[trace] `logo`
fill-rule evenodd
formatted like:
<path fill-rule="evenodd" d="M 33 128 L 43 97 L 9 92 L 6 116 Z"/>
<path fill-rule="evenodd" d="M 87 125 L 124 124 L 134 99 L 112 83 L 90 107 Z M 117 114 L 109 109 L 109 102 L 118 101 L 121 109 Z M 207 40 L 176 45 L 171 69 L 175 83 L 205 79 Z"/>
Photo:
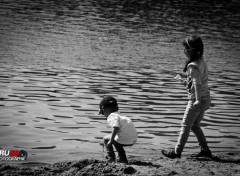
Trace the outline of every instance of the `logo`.
<path fill-rule="evenodd" d="M 0 150 L 0 161 L 25 161 L 27 158 L 27 152 L 23 150 Z"/>

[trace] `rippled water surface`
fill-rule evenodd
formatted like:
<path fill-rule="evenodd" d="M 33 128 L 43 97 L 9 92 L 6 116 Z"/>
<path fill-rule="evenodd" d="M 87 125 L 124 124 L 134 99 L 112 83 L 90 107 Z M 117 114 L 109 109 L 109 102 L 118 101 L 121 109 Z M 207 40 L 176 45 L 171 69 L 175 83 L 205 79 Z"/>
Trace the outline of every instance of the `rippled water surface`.
<path fill-rule="evenodd" d="M 212 107 L 207 111 L 202 124 L 206 137 L 213 152 L 230 151 L 240 151 L 240 70 L 239 52 L 240 40 L 240 24 L 239 1 L 230 0 L 225 3 L 216 1 L 211 2 L 194 0 L 187 3 L 177 0 L 164 2 L 152 1 L 117 0 L 89 1 L 80 0 L 66 1 L 41 0 L 37 1 L 23 0 L 18 1 L 8 0 L 1 0 L 0 5 L 0 116 L 0 148 L 5 149 L 23 149 L 28 151 L 28 162 L 52 162 L 58 160 L 80 159 L 84 153 L 94 157 L 101 155 L 102 149 L 99 143 L 104 135 L 108 134 L 111 130 L 108 126 L 105 118 L 98 115 L 98 104 L 102 97 L 107 94 L 112 95 L 118 99 L 121 113 L 130 117 L 133 121 L 139 133 L 138 141 L 136 145 L 127 149 L 128 154 L 132 156 L 136 155 L 135 149 L 158 154 L 162 148 L 169 148 L 175 145 L 180 129 L 180 125 L 187 101 L 187 94 L 184 88 L 172 79 L 181 72 L 184 58 L 181 42 L 189 34 L 198 33 L 202 36 L 205 46 L 204 57 L 209 66 L 209 82 L 212 98 Z M 199 150 L 196 138 L 191 134 L 185 149 L 185 154 Z"/>

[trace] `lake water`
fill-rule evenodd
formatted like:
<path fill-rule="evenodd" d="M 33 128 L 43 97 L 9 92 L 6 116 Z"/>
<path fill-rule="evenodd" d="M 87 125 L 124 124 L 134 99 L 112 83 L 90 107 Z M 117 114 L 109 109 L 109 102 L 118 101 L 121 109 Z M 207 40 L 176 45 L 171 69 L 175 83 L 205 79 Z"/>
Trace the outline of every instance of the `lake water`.
<path fill-rule="evenodd" d="M 40 0 L 36 1 L 24 0 L 17 1 L 11 0 L 0 0 L 0 126 L 0 149 L 22 149 L 28 152 L 28 162 L 53 162 L 65 160 L 75 160 L 84 157 L 102 157 L 102 149 L 99 143 L 104 135 L 109 134 L 111 130 L 104 117 L 98 115 L 98 105 L 104 94 L 112 95 L 118 100 L 121 113 L 130 117 L 133 121 L 139 133 L 138 141 L 133 147 L 127 148 L 128 155 L 132 156 L 150 153 L 159 155 L 162 149 L 174 147 L 176 143 L 180 129 L 180 125 L 187 101 L 187 93 L 184 87 L 179 85 L 173 78 L 181 72 L 185 58 L 181 42 L 190 34 L 197 33 L 201 35 L 205 46 L 204 57 L 209 66 L 209 83 L 212 99 L 212 107 L 206 113 L 202 126 L 212 151 L 216 152 L 229 151 L 240 151 L 240 46 L 240 1 L 235 0 L 223 2 L 194 0 L 190 1 L 176 0 L 162 2 L 142 0 L 138 1 L 132 0 L 119 1 L 115 0 L 72 0 L 55 1 L 51 0 Z M 197 140 L 191 133 L 183 155 L 199 151 Z"/>

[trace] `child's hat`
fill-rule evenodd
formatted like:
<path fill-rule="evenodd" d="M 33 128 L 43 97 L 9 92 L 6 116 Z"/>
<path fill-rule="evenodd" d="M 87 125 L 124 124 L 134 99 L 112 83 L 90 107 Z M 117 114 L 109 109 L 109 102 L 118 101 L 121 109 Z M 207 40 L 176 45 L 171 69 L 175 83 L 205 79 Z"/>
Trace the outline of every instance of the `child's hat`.
<path fill-rule="evenodd" d="M 111 106 L 112 105 L 117 104 L 117 101 L 114 97 L 110 96 L 105 96 L 101 101 L 99 105 L 99 115 L 102 114 L 103 108 L 107 106 Z"/>

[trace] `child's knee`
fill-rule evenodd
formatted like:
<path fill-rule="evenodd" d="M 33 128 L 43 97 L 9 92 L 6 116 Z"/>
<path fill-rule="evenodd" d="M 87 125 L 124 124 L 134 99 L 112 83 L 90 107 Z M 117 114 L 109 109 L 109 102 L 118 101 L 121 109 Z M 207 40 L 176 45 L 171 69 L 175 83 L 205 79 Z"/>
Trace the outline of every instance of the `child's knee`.
<path fill-rule="evenodd" d="M 103 137 L 103 140 L 105 144 L 109 142 L 108 141 L 111 139 L 111 135 L 107 135 Z"/>
<path fill-rule="evenodd" d="M 200 126 L 198 125 L 193 125 L 191 128 L 192 131 L 194 132 L 199 130 Z"/>
<path fill-rule="evenodd" d="M 107 144 L 109 140 L 105 138 L 103 138 L 104 145 L 105 144 Z"/>

